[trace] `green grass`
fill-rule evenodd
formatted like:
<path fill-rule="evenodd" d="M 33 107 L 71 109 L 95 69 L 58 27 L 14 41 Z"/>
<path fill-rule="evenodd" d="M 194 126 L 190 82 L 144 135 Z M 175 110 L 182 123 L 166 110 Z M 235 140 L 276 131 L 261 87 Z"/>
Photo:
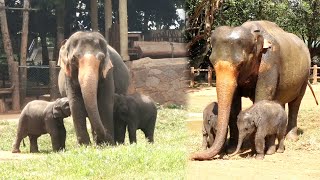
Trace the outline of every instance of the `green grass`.
<path fill-rule="evenodd" d="M 93 145 L 86 147 L 77 145 L 74 131 L 71 119 L 69 118 L 64 121 L 67 129 L 67 140 L 66 145 L 67 149 L 63 152 L 53 153 L 51 149 L 51 144 L 49 135 L 44 135 L 40 137 L 38 141 L 40 153 L 34 157 L 23 160 L 12 160 L 0 161 L 0 179 L 87 179 L 170 179 L 184 179 L 187 156 L 186 143 L 188 136 L 185 125 L 186 111 L 179 109 L 168 109 L 160 108 L 158 112 L 158 116 L 155 133 L 155 143 L 151 144 L 147 143 L 142 132 L 138 130 L 138 143 L 131 145 L 127 144 L 114 147 L 109 146 L 99 147 Z M 10 151 L 15 135 L 17 122 L 0 121 L 0 137 L 1 141 L 0 148 L 2 150 Z M 26 140 L 26 147 L 21 146 L 21 150 L 24 154 L 29 152 L 29 145 L 27 137 Z"/>

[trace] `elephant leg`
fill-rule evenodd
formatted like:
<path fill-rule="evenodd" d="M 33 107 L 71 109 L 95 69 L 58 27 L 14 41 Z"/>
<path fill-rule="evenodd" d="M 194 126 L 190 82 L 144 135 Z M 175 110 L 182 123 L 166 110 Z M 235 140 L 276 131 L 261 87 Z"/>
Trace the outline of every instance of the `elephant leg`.
<path fill-rule="evenodd" d="M 130 144 L 138 142 L 137 141 L 136 136 L 136 132 L 137 128 L 135 126 L 131 125 L 132 126 L 128 125 L 129 138 Z"/>
<path fill-rule="evenodd" d="M 285 128 L 283 128 L 284 130 L 279 132 L 277 135 L 278 143 L 278 148 L 276 152 L 279 153 L 283 153 L 285 149 L 284 143 L 285 135 Z"/>
<path fill-rule="evenodd" d="M 262 135 L 258 132 L 257 131 L 255 138 L 255 148 L 257 153 L 256 158 L 257 159 L 262 159 L 264 158 L 265 142 L 265 136 Z"/>
<path fill-rule="evenodd" d="M 302 88 L 300 94 L 297 98 L 292 101 L 288 103 L 289 110 L 288 117 L 287 134 L 286 138 L 293 141 L 297 141 L 298 140 L 297 127 L 297 117 L 301 102 L 304 95 L 306 89 L 307 83 L 305 83 L 305 84 Z"/>
<path fill-rule="evenodd" d="M 59 137 L 60 145 L 59 150 L 61 150 L 65 149 L 66 135 L 66 130 L 63 124 L 59 129 Z"/>
<path fill-rule="evenodd" d="M 81 95 L 81 92 L 75 92 L 75 91 L 71 86 L 69 80 L 67 82 L 69 89 L 68 87 L 67 93 L 69 101 L 69 104 L 72 116 L 78 143 L 81 145 L 86 145 L 90 144 L 90 140 L 86 125 L 86 121 L 87 113 L 85 107 L 84 102 Z"/>
<path fill-rule="evenodd" d="M 267 60 L 262 60 L 261 64 L 259 68 L 259 73 L 260 71 L 258 78 L 255 91 L 255 95 L 254 102 L 257 102 L 263 100 L 272 100 L 274 99 L 277 87 L 279 75 L 278 70 L 278 68 L 274 67 L 275 65 L 267 64 L 269 63 L 265 61 Z M 271 59 L 272 59 L 272 57 L 268 57 Z"/>
<path fill-rule="evenodd" d="M 232 102 L 231 110 L 229 122 L 230 136 L 227 149 L 227 153 L 229 154 L 233 153 L 236 149 L 238 140 L 239 132 L 237 126 L 237 117 L 241 110 L 241 96 L 240 96 L 238 91 L 236 91 Z"/>
<path fill-rule="evenodd" d="M 20 151 L 20 147 L 21 141 L 27 136 L 23 136 L 23 134 L 18 130 L 15 142 L 13 145 L 12 153 L 18 153 L 22 152 Z"/>
<path fill-rule="evenodd" d="M 56 152 L 60 150 L 60 134 L 56 131 L 52 131 L 54 132 L 50 133 L 51 140 L 52 144 L 52 148 L 54 152 Z"/>
<path fill-rule="evenodd" d="M 145 137 L 148 141 L 149 143 L 153 143 L 154 141 L 154 129 L 146 129 L 142 130 L 144 132 L 145 136 Z"/>
<path fill-rule="evenodd" d="M 111 70 L 110 70 L 105 80 L 99 84 L 98 95 L 98 107 L 101 120 L 106 132 L 106 138 L 105 140 L 99 139 L 97 139 L 97 144 L 103 143 L 103 142 L 107 143 L 111 145 L 115 145 L 114 136 L 114 120 L 113 116 L 114 94 L 114 85 L 113 74 Z"/>
<path fill-rule="evenodd" d="M 270 155 L 275 153 L 276 149 L 275 141 L 276 135 L 271 135 L 267 137 L 266 142 L 266 147 L 268 148 L 266 154 Z"/>
<path fill-rule="evenodd" d="M 122 123 L 118 123 L 120 124 L 116 126 L 115 129 L 115 141 L 120 144 L 124 144 L 125 138 L 126 128 L 126 124 Z"/>
<path fill-rule="evenodd" d="M 27 135 L 29 136 L 30 144 L 30 151 L 31 153 L 35 153 L 39 152 L 38 147 L 37 140 L 39 136 L 40 135 Z"/>

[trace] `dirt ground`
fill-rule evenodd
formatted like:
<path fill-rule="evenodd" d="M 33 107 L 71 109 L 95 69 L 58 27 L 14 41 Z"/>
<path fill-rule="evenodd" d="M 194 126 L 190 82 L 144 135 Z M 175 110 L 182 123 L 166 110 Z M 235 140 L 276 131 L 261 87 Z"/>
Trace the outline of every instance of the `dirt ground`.
<path fill-rule="evenodd" d="M 187 167 L 187 179 L 247 179 L 320 179 L 320 151 L 317 147 L 316 150 L 304 150 L 306 149 L 297 150 L 287 147 L 285 152 L 281 154 L 277 153 L 273 155 L 266 155 L 264 160 L 257 160 L 251 157 L 240 157 L 240 156 L 228 160 L 218 159 L 210 161 L 189 161 Z M 189 126 L 188 124 L 189 131 L 198 132 L 201 137 L 201 124 L 199 124 L 202 115 L 201 112 L 193 112 L 199 109 L 203 109 L 211 101 L 216 99 L 216 92 L 215 88 L 202 88 L 199 90 L 189 90 Z M 311 113 L 316 113 L 320 115 L 320 106 L 316 106 L 314 99 L 309 88 L 308 88 L 301 104 L 300 111 L 306 111 L 308 114 L 311 108 Z M 312 86 L 319 101 L 320 99 L 320 84 Z M 244 109 L 252 104 L 249 99 L 246 98 L 242 100 Z M 316 127 L 320 127 L 320 120 L 315 122 L 317 123 Z M 191 149 L 189 153 L 193 152 L 195 149 Z M 197 144 L 201 147 L 201 141 Z M 299 118 L 298 120 L 298 128 L 299 126 Z M 318 115 L 316 115 L 317 120 Z"/>

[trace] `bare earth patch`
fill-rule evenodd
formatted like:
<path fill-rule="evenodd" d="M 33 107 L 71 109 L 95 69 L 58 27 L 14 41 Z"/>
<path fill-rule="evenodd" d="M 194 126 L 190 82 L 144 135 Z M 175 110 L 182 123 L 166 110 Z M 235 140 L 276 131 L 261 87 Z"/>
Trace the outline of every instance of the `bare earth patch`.
<path fill-rule="evenodd" d="M 12 153 L 9 151 L 0 151 L 0 161 L 13 160 L 22 160 L 36 157 L 36 155 L 32 154 L 16 153 Z"/>
<path fill-rule="evenodd" d="M 300 130 L 299 141 L 295 142 L 291 142 L 285 141 L 286 148 L 285 152 L 281 154 L 277 153 L 273 155 L 266 155 L 264 160 L 257 160 L 252 157 L 240 156 L 240 155 L 227 159 L 219 159 L 208 161 L 189 161 L 187 167 L 187 179 L 272 179 L 320 179 L 320 124 L 320 106 L 316 106 L 314 99 L 309 88 L 307 87 L 306 93 L 302 101 L 298 118 L 298 126 Z M 201 130 L 202 116 L 202 109 L 209 103 L 217 100 L 215 87 L 208 88 L 203 88 L 199 90 L 189 90 L 189 105 L 188 109 L 189 113 L 189 117 L 187 121 L 187 125 L 192 138 L 194 138 L 193 142 L 188 144 L 188 152 L 191 153 L 200 149 L 202 140 Z M 244 109 L 252 105 L 251 101 L 247 98 L 243 98 L 242 104 Z M 319 102 L 320 98 L 320 85 L 312 85 Z"/>

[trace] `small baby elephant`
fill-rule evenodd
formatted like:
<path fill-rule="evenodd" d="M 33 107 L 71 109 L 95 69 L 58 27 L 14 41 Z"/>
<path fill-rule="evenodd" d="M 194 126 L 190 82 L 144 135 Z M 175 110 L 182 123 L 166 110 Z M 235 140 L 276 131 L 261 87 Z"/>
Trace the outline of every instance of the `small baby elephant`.
<path fill-rule="evenodd" d="M 216 124 L 218 117 L 218 104 L 217 102 L 213 102 L 209 104 L 208 104 L 204 110 L 203 111 L 203 128 L 202 126 L 203 140 L 202 147 L 204 150 L 211 147 L 214 141 L 217 130 L 216 128 Z"/>
<path fill-rule="evenodd" d="M 239 132 L 239 136 L 237 148 L 235 152 L 231 156 L 236 155 L 242 145 L 243 139 L 247 137 L 253 133 L 255 133 L 254 139 L 255 145 L 255 149 L 257 154 L 255 159 L 264 159 L 265 141 L 266 139 L 267 143 L 267 150 L 266 154 L 272 154 L 276 151 L 275 140 L 277 136 L 279 146 L 277 150 L 278 153 L 282 153 L 285 149 L 284 144 L 285 132 L 286 134 L 287 117 L 286 113 L 283 107 L 279 104 L 273 101 L 263 100 L 256 103 L 249 108 L 241 112 L 238 116 L 237 125 Z"/>
<path fill-rule="evenodd" d="M 29 135 L 30 145 L 30 153 L 39 152 L 37 142 L 37 138 L 43 134 L 49 133 L 51 137 L 53 151 L 57 151 L 61 150 L 65 148 L 66 130 L 64 126 L 63 119 L 71 115 L 68 99 L 66 98 L 62 98 L 52 102 L 40 100 L 35 100 L 28 103 L 24 108 L 21 113 L 19 120 L 16 139 L 13 148 L 12 153 L 20 153 L 20 144 L 23 138 Z"/>
<path fill-rule="evenodd" d="M 150 97 L 141 94 L 125 95 L 121 95 L 115 94 L 114 99 L 114 115 L 115 123 L 114 121 L 115 131 L 115 141 L 118 143 L 124 143 L 126 128 L 128 126 L 129 137 L 130 143 L 136 143 L 136 130 L 141 129 L 144 133 L 149 142 L 154 142 L 154 132 L 157 115 L 157 109 L 153 101 Z"/>

